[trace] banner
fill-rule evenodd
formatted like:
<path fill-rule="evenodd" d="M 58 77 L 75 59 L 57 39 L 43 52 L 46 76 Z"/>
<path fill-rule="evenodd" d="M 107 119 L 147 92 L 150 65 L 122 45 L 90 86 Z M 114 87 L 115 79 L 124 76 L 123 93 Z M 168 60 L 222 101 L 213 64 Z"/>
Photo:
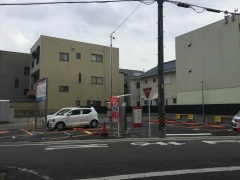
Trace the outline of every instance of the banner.
<path fill-rule="evenodd" d="M 43 80 L 38 82 L 37 83 L 37 90 L 36 93 L 37 91 L 36 99 L 37 97 L 37 102 L 44 101 L 45 101 L 46 95 L 46 79 Z"/>
<path fill-rule="evenodd" d="M 111 101 L 112 113 L 112 120 L 118 124 L 119 122 L 119 101 L 118 103 L 119 98 L 117 97 L 113 97 L 109 100 Z"/>

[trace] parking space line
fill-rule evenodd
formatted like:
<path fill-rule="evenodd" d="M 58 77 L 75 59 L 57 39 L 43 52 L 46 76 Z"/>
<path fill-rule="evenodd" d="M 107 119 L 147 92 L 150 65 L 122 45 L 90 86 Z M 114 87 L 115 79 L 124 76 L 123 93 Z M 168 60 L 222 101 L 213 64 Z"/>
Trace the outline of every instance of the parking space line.
<path fill-rule="evenodd" d="M 32 136 L 33 134 L 24 129 L 20 129 L 23 131 Z"/>
<path fill-rule="evenodd" d="M 63 139 L 77 137 L 86 136 L 90 136 L 88 135 L 84 134 L 86 135 L 78 135 L 71 137 L 67 136 L 54 138 L 49 138 L 49 140 L 54 140 Z"/>

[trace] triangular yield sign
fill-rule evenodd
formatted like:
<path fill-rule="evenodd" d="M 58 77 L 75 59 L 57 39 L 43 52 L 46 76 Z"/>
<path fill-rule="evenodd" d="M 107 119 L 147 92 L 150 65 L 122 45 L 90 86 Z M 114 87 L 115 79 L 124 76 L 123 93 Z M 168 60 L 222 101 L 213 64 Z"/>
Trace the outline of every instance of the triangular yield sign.
<path fill-rule="evenodd" d="M 152 90 L 151 86 L 150 88 L 143 88 L 143 90 L 147 99 L 148 99 L 151 92 L 151 88 Z"/>

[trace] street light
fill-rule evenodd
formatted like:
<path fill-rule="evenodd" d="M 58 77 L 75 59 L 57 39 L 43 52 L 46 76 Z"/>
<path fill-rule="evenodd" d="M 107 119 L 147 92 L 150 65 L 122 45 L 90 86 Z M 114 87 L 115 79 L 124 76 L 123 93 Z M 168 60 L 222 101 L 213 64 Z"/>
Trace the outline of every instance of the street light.
<path fill-rule="evenodd" d="M 202 85 L 202 102 L 203 116 L 203 122 L 205 122 L 205 118 L 204 107 L 204 94 L 203 90 L 204 92 L 203 84 L 203 80 L 200 80 L 200 81 Z"/>
<path fill-rule="evenodd" d="M 113 34 L 115 31 L 111 33 L 110 36 L 110 99 L 112 96 L 112 39 L 116 39 L 113 37 Z"/>

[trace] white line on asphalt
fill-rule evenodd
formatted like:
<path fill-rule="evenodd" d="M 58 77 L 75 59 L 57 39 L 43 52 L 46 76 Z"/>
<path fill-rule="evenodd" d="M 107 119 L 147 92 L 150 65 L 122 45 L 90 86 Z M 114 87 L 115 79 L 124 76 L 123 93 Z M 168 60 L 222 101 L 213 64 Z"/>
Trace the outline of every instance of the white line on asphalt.
<path fill-rule="evenodd" d="M 117 180 L 128 179 L 139 178 L 154 177 L 167 176 L 182 175 L 187 174 L 206 173 L 217 172 L 232 171 L 236 171 L 240 170 L 240 166 L 233 166 L 229 167 L 217 167 L 211 168 L 193 169 L 178 170 L 170 171 L 166 171 L 154 172 L 144 173 L 130 174 L 114 176 L 103 177 L 84 179 L 74 179 L 77 180 Z"/>
<path fill-rule="evenodd" d="M 108 145 L 106 144 L 91 144 L 87 145 L 69 145 L 55 146 L 49 146 L 44 150 L 52 150 L 61 149 L 65 149 L 80 148 L 89 148 L 104 147 L 108 147 Z"/>
<path fill-rule="evenodd" d="M 213 135 L 210 133 L 198 133 L 194 134 L 166 134 L 166 136 L 204 136 Z"/>
<path fill-rule="evenodd" d="M 202 141 L 202 142 L 210 144 L 215 144 L 223 142 L 227 143 L 226 142 L 228 143 L 229 142 L 238 142 L 240 141 L 232 140 L 223 140 L 219 141 Z"/>

